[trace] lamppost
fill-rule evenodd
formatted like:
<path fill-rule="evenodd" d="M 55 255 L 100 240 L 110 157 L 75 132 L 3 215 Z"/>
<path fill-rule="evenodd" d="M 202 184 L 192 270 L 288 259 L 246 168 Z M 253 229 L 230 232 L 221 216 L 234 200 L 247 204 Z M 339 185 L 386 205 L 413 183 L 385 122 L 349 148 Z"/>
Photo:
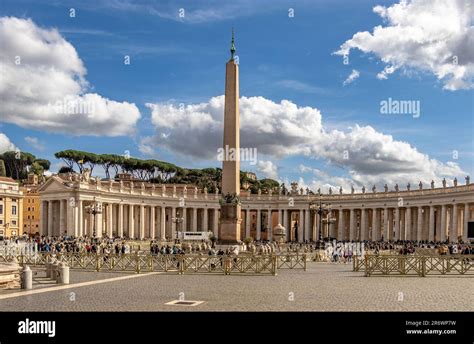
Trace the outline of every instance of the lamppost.
<path fill-rule="evenodd" d="M 314 211 L 318 213 L 319 217 L 319 235 L 318 240 L 321 245 L 322 242 L 322 226 L 323 222 L 328 224 L 335 223 L 336 219 L 331 217 L 330 218 L 331 210 L 331 203 L 325 204 L 322 203 L 322 195 L 320 191 L 318 191 L 318 198 L 319 198 L 318 202 L 312 201 L 310 204 L 310 210 L 314 212 Z M 328 215 L 326 219 L 323 219 L 324 214 L 326 211 Z"/>
<path fill-rule="evenodd" d="M 93 216 L 93 237 L 95 240 L 96 236 L 96 223 L 95 216 L 102 213 L 102 204 L 96 201 L 96 198 L 94 197 L 93 203 L 87 206 L 85 206 L 86 213 L 94 215 Z"/>
<path fill-rule="evenodd" d="M 176 217 L 173 217 L 172 220 L 173 223 L 177 224 L 176 237 L 176 243 L 177 243 L 179 238 L 178 237 L 178 231 L 179 227 L 178 224 L 183 223 L 184 219 L 183 217 L 180 217 L 180 214 L 178 209 L 176 212 Z"/>

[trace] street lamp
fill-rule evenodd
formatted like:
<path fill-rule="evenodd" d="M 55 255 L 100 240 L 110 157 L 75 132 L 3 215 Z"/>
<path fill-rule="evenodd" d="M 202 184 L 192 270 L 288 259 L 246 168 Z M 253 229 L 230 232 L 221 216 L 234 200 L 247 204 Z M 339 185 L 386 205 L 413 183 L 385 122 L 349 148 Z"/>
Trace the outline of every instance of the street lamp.
<path fill-rule="evenodd" d="M 95 196 L 94 199 L 93 203 L 85 207 L 86 212 L 93 215 L 93 237 L 95 240 L 96 236 L 96 223 L 95 216 L 102 213 L 102 204 L 96 201 L 96 200 Z"/>
<path fill-rule="evenodd" d="M 184 219 L 183 217 L 180 217 L 180 214 L 178 209 L 176 212 L 176 217 L 173 217 L 172 220 L 173 223 L 178 224 L 183 223 Z M 178 242 L 178 230 L 176 230 L 176 242 Z M 178 227 L 177 229 L 179 229 Z"/>
<path fill-rule="evenodd" d="M 331 211 L 331 203 L 325 204 L 322 203 L 322 196 L 320 191 L 318 191 L 318 195 L 319 201 L 317 202 L 312 201 L 310 204 L 310 210 L 319 214 L 319 236 L 318 240 L 321 244 L 322 240 L 322 226 L 323 222 L 328 224 L 335 223 L 335 218 L 330 217 Z M 323 219 L 324 214 L 326 211 L 328 215 L 326 219 Z"/>

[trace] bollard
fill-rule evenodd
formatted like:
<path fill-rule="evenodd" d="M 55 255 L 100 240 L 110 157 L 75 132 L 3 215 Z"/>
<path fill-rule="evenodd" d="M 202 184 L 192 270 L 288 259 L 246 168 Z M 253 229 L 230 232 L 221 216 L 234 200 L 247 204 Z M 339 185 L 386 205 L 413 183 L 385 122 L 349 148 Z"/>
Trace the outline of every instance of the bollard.
<path fill-rule="evenodd" d="M 69 284 L 69 268 L 66 263 L 62 262 L 61 262 L 58 267 L 58 276 L 57 283 L 65 284 Z"/>
<path fill-rule="evenodd" d="M 52 264 L 51 277 L 51 278 L 56 280 L 57 283 L 59 283 L 59 263 L 57 260 L 56 262 Z"/>
<path fill-rule="evenodd" d="M 48 262 L 46 262 L 45 265 L 46 272 L 46 276 L 47 278 L 51 278 L 51 267 L 52 263 Z"/>
<path fill-rule="evenodd" d="M 32 272 L 29 266 L 25 265 L 22 272 L 21 279 L 21 288 L 27 290 L 28 290 L 32 289 Z"/>

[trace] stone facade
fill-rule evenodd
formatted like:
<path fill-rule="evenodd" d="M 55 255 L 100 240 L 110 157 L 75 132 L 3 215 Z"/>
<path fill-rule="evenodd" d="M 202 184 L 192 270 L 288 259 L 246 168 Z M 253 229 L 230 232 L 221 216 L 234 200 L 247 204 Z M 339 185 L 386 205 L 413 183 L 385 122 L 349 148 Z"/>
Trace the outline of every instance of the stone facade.
<path fill-rule="evenodd" d="M 322 237 L 332 237 L 341 240 L 416 240 L 457 241 L 460 236 L 466 241 L 468 221 L 473 221 L 474 195 L 474 184 L 425 189 L 388 191 L 365 193 L 334 194 L 318 196 L 299 191 L 292 194 L 254 194 L 241 196 L 241 213 L 242 223 L 240 237 L 272 240 L 270 229 L 280 223 L 286 228 L 288 240 L 301 242 L 317 240 L 322 230 Z M 50 235 L 68 234 L 77 236 L 93 234 L 94 225 L 98 237 L 103 235 L 138 238 L 174 239 L 177 231 L 211 231 L 218 237 L 220 222 L 220 194 L 209 194 L 200 190 L 187 191 L 183 186 L 155 185 L 147 183 L 87 180 L 76 177 L 54 176 L 40 188 L 41 206 L 41 234 Z M 319 201 L 330 206 L 330 213 L 322 216 L 334 218 L 334 223 L 322 222 L 321 228 L 318 214 L 310 209 L 310 203 Z M 86 212 L 86 207 L 94 201 L 101 205 L 103 212 L 94 216 Z M 184 220 L 180 223 L 174 223 L 177 211 Z"/>

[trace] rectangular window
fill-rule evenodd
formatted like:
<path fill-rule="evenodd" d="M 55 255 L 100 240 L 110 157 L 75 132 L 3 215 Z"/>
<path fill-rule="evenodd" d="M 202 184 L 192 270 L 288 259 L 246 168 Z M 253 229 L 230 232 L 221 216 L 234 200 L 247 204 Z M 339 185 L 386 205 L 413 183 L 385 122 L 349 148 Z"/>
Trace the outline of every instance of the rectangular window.
<path fill-rule="evenodd" d="M 32 219 L 34 220 L 34 215 L 32 215 Z"/>
<path fill-rule="evenodd" d="M 3 204 L 0 204 L 0 214 L 3 214 Z"/>
<path fill-rule="evenodd" d="M 16 205 L 12 205 L 12 215 L 17 215 L 17 206 Z"/>
<path fill-rule="evenodd" d="M 3 224 L 3 220 L 1 218 L 0 220 L 0 224 Z"/>
<path fill-rule="evenodd" d="M 31 209 L 32 208 L 28 207 L 28 211 L 31 211 Z"/>
<path fill-rule="evenodd" d="M 16 220 L 12 220 L 12 225 L 16 226 L 17 225 L 17 221 Z"/>

